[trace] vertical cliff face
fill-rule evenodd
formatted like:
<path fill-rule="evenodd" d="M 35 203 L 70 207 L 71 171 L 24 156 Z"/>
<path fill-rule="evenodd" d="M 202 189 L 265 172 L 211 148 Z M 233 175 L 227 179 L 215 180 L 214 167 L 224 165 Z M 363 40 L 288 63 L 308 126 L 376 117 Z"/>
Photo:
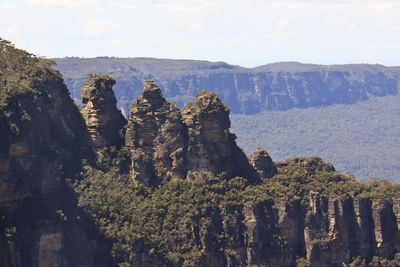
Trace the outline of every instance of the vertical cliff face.
<path fill-rule="evenodd" d="M 247 203 L 243 208 L 244 222 L 244 230 L 246 255 L 243 260 L 242 264 L 253 265 L 263 265 L 267 263 L 273 266 L 290 266 L 296 261 L 296 255 L 302 255 L 304 252 L 303 248 L 304 244 L 304 238 L 301 231 L 303 226 L 301 209 L 298 200 L 292 203 L 277 201 L 267 201 L 255 204 L 251 203 Z"/>
<path fill-rule="evenodd" d="M 22 50 L 17 49 L 7 42 L 0 40 L 0 134 L 0 247 L 0 262 L 2 266 L 57 266 L 94 264 L 96 260 L 96 241 L 87 235 L 85 219 L 77 219 L 79 212 L 75 205 L 73 196 L 66 185 L 66 179 L 72 179 L 80 170 L 81 160 L 91 161 L 92 157 L 88 143 L 89 139 L 83 119 L 70 97 L 61 75 L 50 67 L 51 63 L 33 56 Z"/>
<path fill-rule="evenodd" d="M 315 192 L 310 192 L 310 204 L 311 212 L 306 220 L 306 226 L 304 230 L 305 241 L 307 253 L 307 257 L 313 264 L 313 266 L 330 266 L 339 265 L 343 263 L 350 262 L 353 257 L 360 256 L 366 258 L 370 258 L 375 255 L 385 258 L 389 258 L 398 252 L 399 232 L 397 225 L 397 218 L 394 213 L 393 203 L 386 201 L 350 198 L 341 199 L 321 197 Z"/>
<path fill-rule="evenodd" d="M 126 124 L 126 120 L 116 106 L 117 102 L 113 92 L 112 87 L 115 83 L 115 80 L 111 77 L 107 75 L 103 75 L 91 74 L 88 81 L 82 86 L 81 95 L 82 103 L 86 105 L 82 110 L 82 115 L 86 123 L 94 147 L 115 146 L 121 146 L 123 143 L 123 134 L 121 131 Z"/>
<path fill-rule="evenodd" d="M 350 225 L 346 224 L 346 218 L 354 218 L 354 214 L 344 214 L 346 204 L 342 200 L 332 199 L 320 198 L 316 192 L 310 192 L 310 207 L 312 212 L 307 219 L 306 226 L 304 230 L 305 241 L 307 253 L 307 258 L 316 266 L 327 266 L 350 261 L 350 246 L 349 227 Z"/>
<path fill-rule="evenodd" d="M 325 105 L 353 103 L 367 99 L 371 96 L 395 95 L 399 89 L 399 69 L 376 65 L 361 64 L 357 65 L 316 65 L 291 62 L 271 64 L 250 69 L 219 62 L 210 62 L 190 60 L 179 60 L 136 58 L 127 59 L 103 58 L 86 59 L 74 58 L 72 59 L 57 59 L 57 67 L 65 77 L 74 98 L 78 100 L 80 87 L 84 80 L 82 77 L 85 73 L 101 71 L 105 73 L 112 73 L 121 82 L 116 85 L 116 93 L 118 101 L 127 111 L 131 99 L 138 97 L 141 91 L 141 84 L 144 80 L 151 79 L 157 81 L 163 91 L 166 98 L 177 101 L 180 106 L 189 101 L 199 92 L 203 90 L 216 92 L 220 97 L 230 108 L 232 113 L 252 114 L 267 110 L 284 110 L 296 107 L 301 108 L 327 106 Z"/>

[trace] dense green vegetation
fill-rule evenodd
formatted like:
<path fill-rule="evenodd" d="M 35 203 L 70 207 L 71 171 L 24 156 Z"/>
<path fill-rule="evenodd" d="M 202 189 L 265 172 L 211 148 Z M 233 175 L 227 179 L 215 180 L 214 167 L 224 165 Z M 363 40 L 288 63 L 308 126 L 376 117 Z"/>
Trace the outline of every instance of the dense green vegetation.
<path fill-rule="evenodd" d="M 148 187 L 141 185 L 136 185 L 122 176 L 118 175 L 114 168 L 104 172 L 87 166 L 80 182 L 76 182 L 73 186 L 78 195 L 79 205 L 88 213 L 102 233 L 113 242 L 112 255 L 121 266 L 131 263 L 141 253 L 145 253 L 164 262 L 168 265 L 181 266 L 195 266 L 205 258 L 206 251 L 199 247 L 199 242 L 192 234 L 192 227 L 198 227 L 200 235 L 207 233 L 212 235 L 211 239 L 216 250 L 227 255 L 235 252 L 230 249 L 231 241 L 226 233 L 221 228 L 221 222 L 227 221 L 234 214 L 241 211 L 246 204 L 275 203 L 282 201 L 290 203 L 300 201 L 302 209 L 306 212 L 309 208 L 309 194 L 310 190 L 319 192 L 321 196 L 346 198 L 351 195 L 360 198 L 366 198 L 384 201 L 400 195 L 400 185 L 392 185 L 387 181 L 373 180 L 369 182 L 356 182 L 353 177 L 334 172 L 318 172 L 311 174 L 297 164 L 289 162 L 288 166 L 280 167 L 277 175 L 256 185 L 248 184 L 247 180 L 239 177 L 227 181 L 222 174 L 215 183 L 208 184 L 203 181 L 193 181 L 174 179 L 156 187 Z M 299 266 L 307 266 L 305 260 L 299 259 Z M 146 252 L 138 251 L 138 247 L 147 247 Z"/>
<path fill-rule="evenodd" d="M 47 59 L 37 57 L 23 50 L 15 48 L 11 42 L 4 40 L 0 38 L 0 119 L 3 115 L 8 122 L 8 125 L 14 134 L 18 134 L 19 130 L 18 126 L 18 122 L 25 120 L 30 120 L 29 111 L 25 110 L 21 108 L 25 102 L 35 102 L 40 94 L 44 92 L 47 93 L 49 98 L 51 97 L 50 90 L 55 78 L 62 79 L 61 75 L 50 67 L 55 63 Z"/>
<path fill-rule="evenodd" d="M 359 180 L 366 180 L 371 177 L 377 177 L 389 179 L 393 182 L 400 182 L 400 167 L 399 163 L 400 157 L 400 96 L 387 96 L 373 98 L 364 102 L 350 105 L 336 105 L 328 107 L 301 109 L 294 109 L 287 111 L 280 111 L 264 112 L 254 115 L 231 115 L 232 131 L 238 135 L 237 143 L 250 155 L 256 146 L 265 147 L 275 162 L 296 155 L 302 156 L 317 155 L 334 164 L 337 170 L 354 174 Z"/>
<path fill-rule="evenodd" d="M 368 264 L 367 260 L 360 257 L 356 257 L 349 265 L 349 267 L 368 267 L 366 266 L 375 267 L 395 267 L 400 266 L 400 253 L 397 253 L 393 259 L 391 260 L 380 257 L 375 256 Z"/>
<path fill-rule="evenodd" d="M 15 48 L 11 42 L 4 40 L 0 38 L 0 95 L 1 105 L 3 105 L 5 100 L 4 97 L 17 94 L 35 91 L 35 86 L 39 84 L 42 81 L 50 78 L 54 78 L 54 74 L 59 74 L 56 76 L 61 77 L 59 73 L 51 68 L 54 63 L 53 61 L 46 59 L 37 57 L 23 50 Z"/>

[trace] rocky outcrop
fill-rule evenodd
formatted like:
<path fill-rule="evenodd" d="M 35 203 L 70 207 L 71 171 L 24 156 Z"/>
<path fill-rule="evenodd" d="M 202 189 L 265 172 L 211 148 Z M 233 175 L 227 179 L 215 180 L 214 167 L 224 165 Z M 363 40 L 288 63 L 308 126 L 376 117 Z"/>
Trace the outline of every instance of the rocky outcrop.
<path fill-rule="evenodd" d="M 184 178 L 186 174 L 185 153 L 185 135 L 184 126 L 181 120 L 181 116 L 179 108 L 165 100 L 162 96 L 160 88 L 152 81 L 147 81 L 144 85 L 143 93 L 138 99 L 132 102 L 129 117 L 125 139 L 126 145 L 130 150 L 132 161 L 132 177 L 138 182 L 148 185 L 156 184 L 162 179 L 168 179 L 172 177 Z"/>
<path fill-rule="evenodd" d="M 311 211 L 306 219 L 306 226 L 304 230 L 305 241 L 307 254 L 307 258 L 316 266 L 322 266 L 339 265 L 344 262 L 349 262 L 351 258 L 350 255 L 350 225 L 346 224 L 346 219 L 354 218 L 354 214 L 344 214 L 345 211 L 351 212 L 353 210 L 346 210 L 346 201 L 338 199 L 328 199 L 319 197 L 318 193 L 314 192 L 310 192 L 310 207 Z"/>
<path fill-rule="evenodd" d="M 17 49 L 0 39 L 0 59 L 2 63 L 0 67 L 0 217 L 0 266 L 74 266 L 93 265 L 98 259 L 107 265 L 107 255 L 96 238 L 88 233 L 89 225 L 76 206 L 74 197 L 71 193 L 67 184 L 67 179 L 74 179 L 81 169 L 81 161 L 91 162 L 93 158 L 89 144 L 90 139 L 83 120 L 78 109 L 74 104 L 60 74 L 49 67 L 50 63 L 43 59 L 39 59 L 21 50 Z"/>
<path fill-rule="evenodd" d="M 316 65 L 291 62 L 271 64 L 250 69 L 219 62 L 212 62 L 189 60 L 178 60 L 139 58 L 130 59 L 102 58 L 85 59 L 79 58 L 56 59 L 58 69 L 66 78 L 67 85 L 75 99 L 79 98 L 80 87 L 84 80 L 83 75 L 89 71 L 95 72 L 112 73 L 120 82 L 115 88 L 118 102 L 128 111 L 130 101 L 138 97 L 141 92 L 141 83 L 145 80 L 150 79 L 154 80 L 159 84 L 167 99 L 176 101 L 181 107 L 202 90 L 215 91 L 230 108 L 232 113 L 252 114 L 267 110 L 285 110 L 296 107 L 301 108 L 326 106 L 334 104 L 349 104 L 368 99 L 371 96 L 395 95 L 398 91 L 400 76 L 398 68 L 364 64 L 354 65 Z M 82 76 L 77 75 L 81 69 Z"/>
<path fill-rule="evenodd" d="M 216 93 L 204 91 L 197 94 L 195 101 L 188 103 L 182 110 L 182 119 L 187 129 L 188 142 L 186 154 L 189 173 L 188 174 L 188 179 L 195 179 L 200 176 L 206 177 L 200 173 L 206 173 L 219 174 L 224 172 L 230 177 L 239 176 L 251 179 L 254 177 L 253 170 L 249 164 L 248 160 L 243 151 L 235 143 L 236 136 L 229 132 L 230 123 L 229 116 L 229 108 L 221 101 Z"/>
<path fill-rule="evenodd" d="M 337 266 L 342 264 L 351 262 L 351 259 L 357 256 L 369 258 L 373 255 L 389 258 L 398 252 L 399 230 L 397 227 L 397 219 L 394 213 L 393 205 L 391 202 L 376 200 L 361 199 L 350 197 L 342 199 L 321 197 L 317 192 L 310 192 L 310 211 L 307 215 L 304 233 L 307 254 L 307 258 L 312 262 L 313 266 Z"/>
<path fill-rule="evenodd" d="M 256 204 L 247 203 L 244 207 L 243 212 L 244 216 L 246 248 L 247 255 L 245 262 L 248 265 L 264 265 L 267 263 L 273 266 L 291 266 L 295 260 L 295 255 L 300 255 L 303 253 L 302 248 L 304 242 L 301 230 L 302 229 L 301 210 L 298 202 L 288 203 L 277 201 L 279 202 L 263 202 Z"/>
<path fill-rule="evenodd" d="M 90 74 L 88 81 L 82 86 L 81 95 L 82 103 L 86 105 L 81 111 L 83 117 L 86 123 L 94 147 L 115 146 L 121 146 L 123 143 L 123 135 L 122 130 L 126 123 L 126 120 L 116 106 L 117 102 L 113 92 L 112 87 L 115 83 L 115 79 L 110 76 L 106 75 Z"/>
<path fill-rule="evenodd" d="M 256 148 L 253 153 L 250 157 L 249 160 L 251 164 L 258 174 L 260 178 L 269 178 L 274 176 L 277 172 L 277 170 L 274 163 L 269 155 L 265 149 L 261 148 Z"/>
<path fill-rule="evenodd" d="M 297 157 L 295 156 L 291 158 L 280 162 L 275 163 L 277 167 L 286 167 L 293 164 L 302 167 L 306 172 L 309 175 L 315 174 L 317 172 L 334 172 L 336 171 L 334 167 L 331 163 L 324 161 L 322 158 L 313 156 L 307 157 Z"/>
<path fill-rule="evenodd" d="M 149 185 L 156 184 L 163 180 L 174 177 L 192 179 L 213 180 L 220 174 L 228 177 L 241 176 L 253 181 L 256 179 L 254 171 L 250 165 L 246 156 L 235 143 L 235 135 L 229 132 L 230 123 L 229 116 L 229 108 L 219 99 L 217 94 L 204 91 L 196 96 L 196 100 L 187 104 L 182 110 L 167 101 L 162 97 L 160 88 L 152 81 L 147 81 L 144 85 L 143 94 L 137 99 L 132 102 L 125 139 L 126 145 L 130 151 L 132 163 L 132 177 L 135 181 Z"/>

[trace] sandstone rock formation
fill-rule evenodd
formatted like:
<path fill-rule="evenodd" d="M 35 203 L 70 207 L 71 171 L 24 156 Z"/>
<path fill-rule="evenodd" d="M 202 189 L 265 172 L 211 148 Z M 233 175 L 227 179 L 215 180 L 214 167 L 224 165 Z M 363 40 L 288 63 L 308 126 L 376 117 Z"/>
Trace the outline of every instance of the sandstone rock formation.
<path fill-rule="evenodd" d="M 202 91 L 196 95 L 195 101 L 189 103 L 182 108 L 182 119 L 187 129 L 188 140 L 186 153 L 189 171 L 188 176 L 189 179 L 199 177 L 199 172 L 217 174 L 224 172 L 230 177 L 239 176 L 245 177 L 249 179 L 255 179 L 253 171 L 243 151 L 235 143 L 236 136 L 229 132 L 230 125 L 229 114 L 229 108 L 221 101 L 216 93 Z M 207 175 L 200 174 L 200 176 L 206 177 Z"/>
<path fill-rule="evenodd" d="M 394 214 L 393 203 L 385 201 L 351 198 L 346 198 L 342 199 L 321 197 L 317 192 L 310 192 L 310 204 L 311 212 L 306 220 L 306 224 L 304 229 L 304 233 L 307 257 L 313 264 L 313 266 L 333 266 L 348 262 L 353 258 L 359 255 L 368 259 L 371 255 L 376 255 L 382 257 L 391 257 L 398 251 L 399 231 L 397 224 L 398 215 Z"/>
<path fill-rule="evenodd" d="M 152 81 L 147 81 L 144 85 L 144 89 L 142 95 L 136 100 L 132 102 L 130 111 L 128 124 L 125 139 L 126 145 L 130 151 L 132 159 L 132 175 L 134 179 L 141 183 L 148 185 L 158 183 L 160 178 L 168 178 L 172 177 L 185 178 L 186 173 L 185 154 L 185 134 L 184 126 L 181 120 L 181 115 L 179 109 L 174 105 L 165 100 L 162 96 L 160 88 Z"/>
<path fill-rule="evenodd" d="M 246 244 L 246 256 L 241 260 L 248 265 L 261 265 L 268 263 L 274 266 L 290 266 L 295 260 L 295 255 L 301 255 L 304 244 L 304 238 L 302 232 L 301 208 L 298 201 L 291 203 L 278 201 L 274 202 L 266 201 L 256 204 L 248 203 L 243 208 L 245 231 L 244 229 Z"/>
<path fill-rule="evenodd" d="M 265 149 L 261 148 L 256 148 L 253 153 L 250 157 L 249 159 L 251 164 L 261 178 L 269 178 L 275 175 L 277 172 L 275 165 Z"/>
<path fill-rule="evenodd" d="M 115 83 L 115 79 L 107 75 L 90 74 L 89 79 L 82 87 L 81 93 L 82 103 L 87 105 L 82 110 L 82 115 L 85 120 L 87 127 L 93 143 L 94 147 L 115 146 L 121 146 L 123 143 L 123 134 L 121 131 L 126 124 L 126 120 L 116 106 L 116 99 L 113 92 L 112 87 Z"/>
<path fill-rule="evenodd" d="M 211 180 L 221 173 L 229 177 L 240 176 L 250 179 L 256 179 L 254 171 L 249 164 L 247 157 L 237 146 L 235 142 L 235 135 L 230 133 L 229 108 L 220 100 L 216 94 L 204 91 L 196 96 L 196 100 L 187 104 L 180 113 L 179 108 L 165 100 L 162 96 L 160 88 L 152 81 L 146 81 L 143 92 L 139 99 L 132 102 L 125 139 L 126 145 L 131 152 L 132 166 L 132 177 L 137 181 L 148 185 L 158 183 L 160 179 L 169 179 L 173 177 L 181 178 Z"/>

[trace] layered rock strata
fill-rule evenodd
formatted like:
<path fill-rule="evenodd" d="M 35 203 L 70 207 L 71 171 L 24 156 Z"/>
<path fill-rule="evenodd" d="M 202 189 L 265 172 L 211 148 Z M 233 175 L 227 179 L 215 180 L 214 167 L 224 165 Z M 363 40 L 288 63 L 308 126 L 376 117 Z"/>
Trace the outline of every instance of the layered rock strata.
<path fill-rule="evenodd" d="M 86 105 L 81 111 L 83 117 L 86 123 L 94 147 L 115 146 L 121 146 L 123 143 L 123 134 L 121 131 L 127 122 L 120 111 L 116 107 L 117 102 L 113 92 L 112 88 L 115 83 L 115 79 L 110 76 L 106 75 L 91 74 L 87 82 L 82 86 L 81 95 L 82 103 Z"/>
<path fill-rule="evenodd" d="M 111 248 L 100 239 L 76 204 L 76 200 L 67 184 L 81 169 L 82 161 L 93 162 L 90 138 L 95 147 L 121 145 L 122 140 L 118 135 L 124 123 L 116 109 L 111 89 L 114 80 L 107 76 L 92 75 L 82 94 L 87 106 L 85 119 L 90 135 L 78 110 L 71 99 L 60 75 L 49 67 L 49 63 L 38 59 L 1 42 L 0 67 L 0 266 L 113 266 L 108 257 Z M 185 244 L 198 248 L 199 256 L 193 261 L 181 261 L 184 266 L 233 266 L 250 265 L 273 266 L 294 266 L 297 257 L 305 257 L 314 266 L 346 266 L 356 255 L 370 259 L 374 256 L 391 257 L 400 251 L 400 237 L 399 233 L 400 211 L 399 199 L 371 196 L 365 197 L 349 195 L 330 197 L 310 191 L 307 204 L 298 199 L 278 198 L 259 199 L 257 194 L 241 202 L 233 196 L 222 196 L 228 198 L 224 205 L 193 207 L 193 213 L 186 213 L 177 226 L 180 231 L 171 233 L 162 242 L 170 243 L 169 255 L 185 254 Z M 263 177 L 268 183 L 278 167 L 283 174 L 286 167 L 297 166 L 294 170 L 305 173 L 305 179 L 311 179 L 318 173 L 328 174 L 335 171 L 333 166 L 316 157 L 297 157 L 274 165 L 265 150 L 257 149 L 249 161 L 234 142 L 235 136 L 229 132 L 229 110 L 214 93 L 202 92 L 180 112 L 178 108 L 164 99 L 158 86 L 153 81 L 148 81 L 141 96 L 132 105 L 125 139 L 132 161 L 132 176 L 136 182 L 152 185 L 173 177 L 210 180 L 222 177 L 242 176 L 254 182 Z M 128 244 L 134 253 L 132 266 L 168 265 L 147 243 L 139 238 Z M 21 71 L 21 66 L 8 66 L 10 60 L 4 57 L 12 51 L 28 62 L 28 74 Z M 31 79 L 34 73 L 43 75 Z M 15 74 L 9 70 L 19 70 Z"/>

